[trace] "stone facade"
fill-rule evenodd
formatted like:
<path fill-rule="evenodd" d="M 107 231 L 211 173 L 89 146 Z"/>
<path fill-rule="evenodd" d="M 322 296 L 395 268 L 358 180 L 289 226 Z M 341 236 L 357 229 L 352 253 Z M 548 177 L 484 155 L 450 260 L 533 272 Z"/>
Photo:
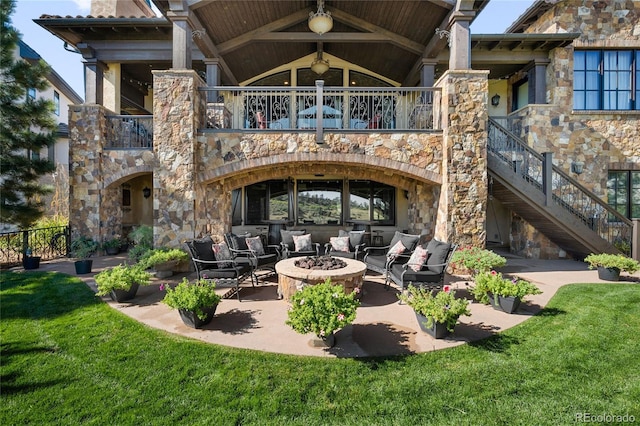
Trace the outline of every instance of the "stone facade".
<path fill-rule="evenodd" d="M 640 49 L 640 2 L 628 0 L 596 1 L 584 0 L 566 0 L 559 3 L 545 14 L 526 31 L 530 33 L 581 33 L 580 37 L 569 47 L 556 49 L 549 54 L 551 61 L 547 68 L 547 93 L 548 105 L 529 105 L 516 113 L 522 118 L 521 137 L 538 152 L 552 152 L 554 165 L 560 167 L 605 201 L 608 170 L 640 170 L 640 111 L 573 111 L 573 64 L 574 49 L 585 48 L 624 49 Z M 528 257 L 561 258 L 567 254 L 543 235 L 514 214 L 512 223 L 511 248 L 514 253 Z M 570 172 L 572 161 L 584 162 L 584 171 L 580 176 Z"/>

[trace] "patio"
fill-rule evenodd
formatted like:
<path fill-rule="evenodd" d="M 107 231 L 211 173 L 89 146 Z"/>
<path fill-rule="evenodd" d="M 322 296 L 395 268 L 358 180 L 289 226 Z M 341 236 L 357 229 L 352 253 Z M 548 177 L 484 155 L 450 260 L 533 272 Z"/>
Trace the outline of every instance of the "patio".
<path fill-rule="evenodd" d="M 500 253 L 508 258 L 508 266 L 501 269 L 507 273 L 514 273 L 537 284 L 543 291 L 542 295 L 528 297 L 516 314 L 508 314 L 475 302 L 470 304 L 471 316 L 461 318 L 453 334 L 445 339 L 434 339 L 420 331 L 412 309 L 397 302 L 397 289 L 385 290 L 380 275 L 366 275 L 363 298 L 354 323 L 336 333 L 336 345 L 329 349 L 312 348 L 308 343 L 311 336 L 298 334 L 285 324 L 288 303 L 277 298 L 277 277 L 272 277 L 256 288 L 246 287 L 242 289 L 242 301 L 238 302 L 235 298 L 223 299 L 212 322 L 203 329 L 191 329 L 183 324 L 177 312 L 170 309 L 161 302 L 164 293 L 159 290 L 160 283 L 178 283 L 184 276 L 194 280 L 195 273 L 178 274 L 163 280 L 154 279 L 152 285 L 140 288 L 136 297 L 129 303 L 117 303 L 106 297 L 102 299 L 117 310 L 151 327 L 220 345 L 286 354 L 332 357 L 370 357 L 413 354 L 452 347 L 484 338 L 523 322 L 543 308 L 559 287 L 565 284 L 583 282 L 599 282 L 596 271 L 588 269 L 585 263 L 566 260 L 531 260 Z M 126 261 L 126 254 L 94 258 L 93 274 L 77 276 L 95 290 L 94 274 L 106 268 Z M 55 271 L 75 275 L 73 261 L 65 259 L 42 263 L 39 271 Z M 447 280 L 461 296 L 468 295 L 466 277 L 448 275 Z M 627 276 L 620 279 L 638 281 L 639 272 L 632 277 Z"/>

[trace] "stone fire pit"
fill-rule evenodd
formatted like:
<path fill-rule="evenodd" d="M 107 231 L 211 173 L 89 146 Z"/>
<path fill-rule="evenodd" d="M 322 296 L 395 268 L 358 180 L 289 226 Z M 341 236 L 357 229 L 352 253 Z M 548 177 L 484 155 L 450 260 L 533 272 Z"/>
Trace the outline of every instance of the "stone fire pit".
<path fill-rule="evenodd" d="M 351 293 L 356 288 L 361 289 L 364 279 L 364 275 L 366 271 L 366 265 L 362 262 L 357 260 L 346 258 L 340 258 L 339 260 L 345 263 L 345 266 L 335 269 L 311 269 L 296 266 L 296 262 L 304 261 L 306 259 L 297 257 L 283 260 L 276 263 L 275 268 L 278 275 L 278 295 L 287 301 L 297 290 L 301 289 L 306 285 L 313 285 L 324 282 L 327 278 L 331 278 L 332 284 L 337 285 L 342 285 L 346 294 Z M 327 263 L 327 258 L 322 261 Z M 327 256 L 332 259 L 338 259 Z"/>

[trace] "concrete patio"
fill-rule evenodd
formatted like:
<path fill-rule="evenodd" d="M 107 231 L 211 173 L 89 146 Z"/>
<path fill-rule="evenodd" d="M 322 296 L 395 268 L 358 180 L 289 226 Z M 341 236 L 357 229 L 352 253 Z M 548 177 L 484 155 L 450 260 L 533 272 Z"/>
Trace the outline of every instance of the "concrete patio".
<path fill-rule="evenodd" d="M 193 281 L 196 273 L 182 273 L 161 280 L 153 278 L 152 285 L 141 287 L 133 301 L 122 303 L 113 302 L 108 296 L 102 299 L 120 312 L 151 327 L 213 344 L 285 354 L 330 357 L 371 357 L 413 354 L 451 347 L 487 337 L 523 322 L 541 310 L 561 286 L 570 283 L 606 283 L 598 279 L 597 271 L 588 269 L 586 263 L 567 260 L 536 260 L 519 258 L 506 253 L 499 253 L 508 259 L 507 266 L 501 269 L 504 273 L 515 274 L 538 285 L 543 293 L 535 296 L 528 296 L 515 314 L 508 314 L 476 302 L 470 304 L 471 316 L 461 317 L 454 333 L 445 339 L 435 339 L 421 331 L 411 307 L 398 303 L 396 286 L 385 290 L 382 278 L 376 274 L 367 275 L 365 280 L 362 301 L 353 324 L 336 333 L 336 345 L 332 348 L 318 348 L 310 346 L 311 335 L 300 335 L 285 324 L 288 306 L 287 301 L 277 299 L 277 277 L 269 277 L 254 289 L 248 280 L 241 292 L 241 302 L 234 297 L 226 298 L 219 304 L 214 319 L 202 329 L 192 329 L 184 325 L 178 313 L 161 302 L 165 292 L 158 290 L 161 283 L 175 284 L 185 277 Z M 92 274 L 77 276 L 95 291 L 94 274 L 104 269 L 127 261 L 126 253 L 115 256 L 95 257 Z M 54 271 L 75 275 L 73 260 L 62 259 L 57 261 L 42 262 L 39 271 Z M 447 275 L 447 282 L 455 288 L 458 296 L 472 298 L 468 291 L 469 277 Z M 620 283 L 640 282 L 640 272 L 633 275 L 622 274 Z"/>

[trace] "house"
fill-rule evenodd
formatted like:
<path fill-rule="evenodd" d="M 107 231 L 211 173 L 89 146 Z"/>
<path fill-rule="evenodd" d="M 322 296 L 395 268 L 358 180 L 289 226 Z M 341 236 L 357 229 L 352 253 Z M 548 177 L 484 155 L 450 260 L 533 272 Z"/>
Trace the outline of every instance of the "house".
<path fill-rule="evenodd" d="M 53 101 L 55 108 L 54 113 L 58 126 L 57 137 L 55 145 L 43 150 L 35 155 L 46 156 L 56 165 L 56 170 L 51 175 L 41 176 L 40 184 L 48 185 L 53 188 L 53 192 L 44 198 L 45 214 L 50 215 L 59 214 L 67 218 L 69 211 L 69 145 L 68 114 L 69 106 L 75 104 L 81 104 L 83 100 L 56 71 L 52 69 L 46 78 L 50 86 L 42 92 L 34 88 L 29 89 L 27 95 L 36 99 L 43 98 Z M 32 63 L 39 62 L 43 58 L 23 41 L 19 40 L 14 53 L 14 60 L 22 60 Z M 3 232 L 15 230 L 15 225 L 1 224 Z"/>
<path fill-rule="evenodd" d="M 154 16 L 149 3 L 117 0 L 93 0 L 91 17 L 41 16 L 36 22 L 83 53 L 87 99 L 70 110 L 71 227 L 78 233 L 103 237 L 140 224 L 153 225 L 155 245 L 178 246 L 183 240 L 209 234 L 220 240 L 227 231 L 263 232 L 268 225 L 302 228 L 324 241 L 342 228 L 364 223 L 387 243 L 397 229 L 463 244 L 505 246 L 518 255 L 540 258 L 581 257 L 592 251 L 637 253 L 640 183 L 640 3 L 628 0 L 538 0 L 503 34 L 472 34 L 468 28 L 489 0 L 416 0 L 366 3 L 354 0 L 152 1 L 163 16 Z"/>

